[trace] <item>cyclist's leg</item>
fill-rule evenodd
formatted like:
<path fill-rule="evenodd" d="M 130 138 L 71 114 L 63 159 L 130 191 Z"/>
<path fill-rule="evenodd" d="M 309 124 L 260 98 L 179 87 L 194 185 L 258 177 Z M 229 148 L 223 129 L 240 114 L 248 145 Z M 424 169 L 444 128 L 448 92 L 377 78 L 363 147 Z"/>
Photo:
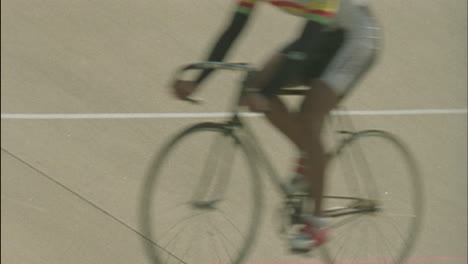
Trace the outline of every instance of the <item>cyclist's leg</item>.
<path fill-rule="evenodd" d="M 279 97 L 274 96 L 269 99 L 269 110 L 266 114 L 267 119 L 293 142 L 300 151 L 307 153 L 309 157 L 305 165 L 312 170 L 307 170 L 306 180 L 311 187 L 310 192 L 315 204 L 314 214 L 318 215 L 321 209 L 321 197 L 323 193 L 324 178 L 324 174 L 326 163 L 326 155 L 320 140 L 320 133 L 323 121 L 325 117 L 336 105 L 338 101 L 338 96 L 323 82 L 319 80 L 315 80 L 307 84 L 311 87 L 304 99 L 300 113 L 289 111 L 283 101 Z M 252 84 L 255 87 L 261 87 L 272 75 L 276 69 L 277 65 L 281 62 L 283 55 L 277 54 L 272 57 L 264 67 Z M 294 80 L 288 83 L 286 87 L 292 87 L 304 84 L 299 80 Z"/>
<path fill-rule="evenodd" d="M 281 131 L 290 141 L 300 150 L 302 150 L 303 141 L 307 136 L 304 130 L 300 125 L 300 121 L 298 113 L 290 111 L 282 100 L 277 96 L 273 96 L 268 100 L 269 104 L 269 111 L 265 115 L 271 124 Z"/>
<path fill-rule="evenodd" d="M 298 113 L 289 111 L 283 102 L 279 97 L 275 96 L 270 98 L 268 105 L 268 111 L 265 115 L 271 123 L 282 132 L 302 151 L 305 143 L 309 140 L 308 129 L 303 127 L 303 123 L 300 119 Z M 309 78 L 319 77 L 321 73 L 325 68 L 331 58 L 342 44 L 344 34 L 342 30 L 323 35 L 324 39 L 314 47 L 317 53 L 322 55 L 309 61 L 307 66 L 304 72 L 298 72 L 295 78 L 291 78 L 283 88 L 299 86 L 309 86 L 313 83 L 308 82 Z M 253 82 L 253 87 L 263 87 L 266 82 L 275 74 L 278 66 L 284 58 L 284 54 L 289 50 L 291 45 L 289 45 L 279 53 L 273 56 L 268 62 L 263 69 L 257 76 Z"/>
<path fill-rule="evenodd" d="M 324 186 L 324 177 L 327 160 L 327 156 L 321 141 L 321 133 L 324 120 L 329 113 L 339 102 L 339 96 L 324 82 L 318 79 L 310 82 L 310 87 L 304 99 L 298 116 L 299 122 L 298 124 L 305 135 L 301 142 L 301 149 L 307 153 L 308 157 L 305 161 L 306 167 L 310 168 L 304 175 L 309 187 L 309 192 L 314 201 L 313 215 L 319 216 L 321 209 L 321 205 Z"/>
<path fill-rule="evenodd" d="M 273 96 L 268 101 L 269 111 L 265 113 L 268 120 L 278 129 L 284 134 L 300 149 L 304 136 L 304 131 L 298 125 L 299 121 L 297 113 L 290 111 L 282 100 L 277 96 Z M 284 55 L 278 53 L 271 58 L 257 75 L 252 84 L 253 87 L 262 87 L 271 78 L 284 56 Z M 289 82 L 285 87 L 296 87 L 304 84 L 301 80 L 297 79 Z"/>
<path fill-rule="evenodd" d="M 320 134 L 325 118 L 329 113 L 350 90 L 362 77 L 368 70 L 375 58 L 376 50 L 365 41 L 359 40 L 346 42 L 328 65 L 327 68 L 318 79 L 314 79 L 310 84 L 311 87 L 302 105 L 300 115 L 301 124 L 310 136 L 304 142 L 309 158 L 306 166 L 310 168 L 305 175 L 310 187 L 309 191 L 315 202 L 314 213 L 317 216 L 321 210 L 324 181 L 327 158 L 321 141 Z"/>

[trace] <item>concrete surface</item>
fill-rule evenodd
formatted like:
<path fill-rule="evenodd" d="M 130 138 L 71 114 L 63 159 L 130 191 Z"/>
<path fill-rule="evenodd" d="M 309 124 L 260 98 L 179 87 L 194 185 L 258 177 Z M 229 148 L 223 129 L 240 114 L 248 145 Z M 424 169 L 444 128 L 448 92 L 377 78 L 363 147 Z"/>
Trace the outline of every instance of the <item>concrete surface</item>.
<path fill-rule="evenodd" d="M 144 174 L 153 155 L 174 132 L 201 119 L 185 118 L 145 119 L 9 119 L 4 114 L 185 113 L 223 112 L 227 110 L 236 86 L 237 75 L 231 73 L 215 74 L 200 94 L 206 102 L 196 106 L 173 100 L 168 92 L 167 84 L 173 71 L 180 65 L 201 60 L 216 35 L 227 21 L 232 5 L 230 1 L 199 0 L 195 2 L 178 0 L 144 0 L 58 1 L 2 0 L 1 19 L 2 40 L 1 143 L 1 217 L 2 263 L 12 264 L 99 263 L 150 263 L 143 251 L 138 208 Z M 467 2 L 463 0 L 373 0 L 373 6 L 385 31 L 383 54 L 378 64 L 344 104 L 350 110 L 446 109 L 467 109 Z M 409 263 L 467 263 L 467 112 L 456 114 L 442 114 L 353 116 L 353 120 L 359 128 L 375 128 L 389 130 L 399 135 L 414 152 L 423 170 L 427 207 L 422 232 Z M 230 61 L 262 64 L 272 52 L 285 43 L 297 32 L 300 21 L 266 5 L 259 9 L 248 30 L 231 53 Z M 249 260 L 253 263 L 295 263 L 304 259 L 288 255 L 271 224 L 276 201 L 270 187 L 265 191 L 266 209 L 259 238 Z M 287 173 L 294 154 L 289 143 L 259 117 L 248 119 L 281 171 Z"/>

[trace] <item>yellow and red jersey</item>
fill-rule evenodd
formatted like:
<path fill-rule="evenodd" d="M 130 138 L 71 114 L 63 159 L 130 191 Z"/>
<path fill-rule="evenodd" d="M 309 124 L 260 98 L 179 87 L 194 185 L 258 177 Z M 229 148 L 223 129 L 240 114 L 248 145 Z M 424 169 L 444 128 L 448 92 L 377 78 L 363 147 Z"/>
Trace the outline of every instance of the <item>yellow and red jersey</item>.
<path fill-rule="evenodd" d="M 340 4 L 340 0 L 281 0 L 283 1 L 275 0 L 239 0 L 238 3 L 237 12 L 248 14 L 252 11 L 257 3 L 262 2 L 267 2 L 289 13 L 306 18 L 309 20 L 315 21 L 321 24 L 330 24 L 333 20 L 338 12 Z"/>

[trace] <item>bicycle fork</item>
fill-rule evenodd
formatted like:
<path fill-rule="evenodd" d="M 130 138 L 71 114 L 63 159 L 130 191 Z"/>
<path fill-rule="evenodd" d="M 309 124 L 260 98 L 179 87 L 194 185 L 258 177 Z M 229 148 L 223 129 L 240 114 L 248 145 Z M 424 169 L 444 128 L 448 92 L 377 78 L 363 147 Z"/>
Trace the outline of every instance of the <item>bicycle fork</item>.
<path fill-rule="evenodd" d="M 203 171 L 191 197 L 191 205 L 196 209 L 212 210 L 216 209 L 216 204 L 224 199 L 227 187 L 232 176 L 232 169 L 236 144 L 232 144 L 233 137 L 231 137 L 232 129 L 228 128 L 225 133 L 217 136 L 213 141 L 210 147 L 210 153 L 204 165 Z"/>

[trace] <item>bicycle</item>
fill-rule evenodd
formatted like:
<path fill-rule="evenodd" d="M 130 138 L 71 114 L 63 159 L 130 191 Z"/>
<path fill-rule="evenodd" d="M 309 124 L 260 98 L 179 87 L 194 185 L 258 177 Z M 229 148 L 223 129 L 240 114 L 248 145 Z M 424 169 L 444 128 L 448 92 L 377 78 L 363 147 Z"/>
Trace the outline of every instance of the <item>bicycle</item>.
<path fill-rule="evenodd" d="M 221 69 L 245 72 L 238 98 L 233 107 L 231 116 L 225 122 L 204 122 L 193 125 L 180 132 L 161 149 L 154 159 L 146 175 L 140 207 L 140 221 L 145 239 L 145 250 L 152 262 L 159 264 L 177 263 L 200 264 L 213 264 L 242 263 L 253 248 L 262 212 L 262 184 L 259 172 L 265 172 L 282 196 L 280 234 L 286 236 L 298 223 L 306 194 L 290 193 L 250 129 L 242 119 L 239 106 L 241 95 L 249 89 L 248 82 L 256 72 L 255 68 L 247 64 L 204 62 L 185 66 L 176 75 L 181 76 L 186 70 Z M 330 153 L 327 193 L 324 197 L 323 216 L 329 220 L 332 231 L 328 242 L 316 249 L 325 263 L 401 263 L 408 255 L 416 239 L 422 219 L 422 182 L 415 160 L 402 142 L 392 134 L 379 130 L 355 131 L 340 129 L 333 133 L 339 137 Z M 303 95 L 304 89 L 282 89 L 279 95 Z M 391 169 L 373 171 L 371 166 L 381 161 L 391 165 Z M 236 160 L 235 151 L 243 158 Z M 204 158 L 205 162 L 197 162 L 197 158 Z M 202 174 L 194 174 L 199 168 Z M 180 153 L 177 159 L 170 158 Z M 200 152 L 191 154 L 188 150 Z M 343 116 L 341 123 L 345 123 Z"/>

